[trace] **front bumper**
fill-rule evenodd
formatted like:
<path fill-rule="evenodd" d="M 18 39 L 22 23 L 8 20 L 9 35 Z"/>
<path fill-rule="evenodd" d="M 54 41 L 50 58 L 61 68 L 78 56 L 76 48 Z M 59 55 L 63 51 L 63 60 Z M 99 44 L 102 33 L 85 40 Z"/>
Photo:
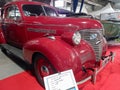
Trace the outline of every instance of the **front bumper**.
<path fill-rule="evenodd" d="M 77 86 L 78 85 L 82 84 L 88 81 L 89 80 L 91 80 L 94 85 L 96 83 L 96 79 L 97 75 L 109 62 L 113 62 L 114 60 L 115 53 L 111 52 L 110 53 L 110 54 L 102 59 L 100 62 L 99 66 L 93 69 L 93 74 L 89 76 L 83 80 L 82 80 L 79 82 L 77 82 Z"/>

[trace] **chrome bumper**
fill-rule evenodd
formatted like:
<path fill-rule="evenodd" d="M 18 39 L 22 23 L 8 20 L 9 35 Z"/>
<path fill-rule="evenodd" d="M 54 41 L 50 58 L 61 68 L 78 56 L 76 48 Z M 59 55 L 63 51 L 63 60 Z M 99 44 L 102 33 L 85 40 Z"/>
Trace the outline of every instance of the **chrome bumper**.
<path fill-rule="evenodd" d="M 89 80 L 92 80 L 92 83 L 95 84 L 96 83 L 96 79 L 97 75 L 109 62 L 113 62 L 114 60 L 115 53 L 111 52 L 110 53 L 108 56 L 104 57 L 104 59 L 100 61 L 100 67 L 96 68 L 94 68 L 94 70 L 93 75 L 89 76 L 83 80 L 82 80 L 79 82 L 77 82 L 77 85 L 79 85 L 84 83 Z"/>

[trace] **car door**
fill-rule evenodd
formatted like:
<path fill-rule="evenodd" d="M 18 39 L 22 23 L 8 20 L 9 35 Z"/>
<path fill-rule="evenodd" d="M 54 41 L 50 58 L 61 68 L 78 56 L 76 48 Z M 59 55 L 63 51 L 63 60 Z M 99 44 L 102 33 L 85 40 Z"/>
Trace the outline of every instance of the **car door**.
<path fill-rule="evenodd" d="M 25 31 L 24 28 L 23 22 L 20 11 L 19 10 L 17 6 L 15 5 L 11 5 L 7 7 L 5 11 L 5 13 L 6 11 L 3 25 L 3 29 L 5 30 L 3 30 L 6 35 L 6 37 L 7 43 L 8 43 L 17 47 L 22 48 L 23 44 L 25 43 L 27 38 L 26 37 Z"/>
<path fill-rule="evenodd" d="M 24 23 L 26 31 L 27 31 L 28 39 L 30 40 L 40 37 L 38 38 L 45 36 L 46 36 L 49 31 L 49 29 L 46 25 L 46 24 L 43 23 L 46 22 L 46 17 L 43 9 L 41 5 L 31 4 L 24 4 L 22 5 L 23 17 L 25 21 Z"/>

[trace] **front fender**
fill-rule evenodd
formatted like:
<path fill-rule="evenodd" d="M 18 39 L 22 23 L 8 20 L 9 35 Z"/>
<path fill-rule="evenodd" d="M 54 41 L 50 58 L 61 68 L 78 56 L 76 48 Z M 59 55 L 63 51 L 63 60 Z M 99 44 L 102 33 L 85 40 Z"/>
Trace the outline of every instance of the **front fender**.
<path fill-rule="evenodd" d="M 60 72 L 65 70 L 72 69 L 74 73 L 78 72 L 82 69 L 82 65 L 80 64 L 83 64 L 88 61 L 89 62 L 93 60 L 95 56 L 91 57 L 93 52 L 92 53 L 91 49 L 88 45 L 87 42 L 81 41 L 81 44 L 78 46 L 73 46 L 67 43 L 59 37 L 55 37 L 57 38 L 54 40 L 53 40 L 49 38 L 43 37 L 45 38 L 38 38 L 30 41 L 26 43 L 23 49 L 25 60 L 26 60 L 31 63 L 32 63 L 32 56 L 35 52 L 39 52 L 40 53 L 46 57 L 48 58 L 48 59 L 55 68 L 56 70 Z M 86 56 L 87 54 L 88 56 L 88 57 Z M 88 49 L 89 47 L 90 49 Z"/>

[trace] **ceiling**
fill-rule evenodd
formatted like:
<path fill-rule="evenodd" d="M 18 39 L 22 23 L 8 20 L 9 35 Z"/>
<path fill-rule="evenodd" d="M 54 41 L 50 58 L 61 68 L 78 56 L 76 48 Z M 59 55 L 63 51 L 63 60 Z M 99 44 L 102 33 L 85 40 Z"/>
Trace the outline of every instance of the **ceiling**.
<path fill-rule="evenodd" d="M 84 0 L 86 1 L 90 1 L 95 2 L 99 4 L 99 3 L 102 4 L 101 2 L 103 2 L 103 4 L 107 4 L 105 3 L 109 0 Z M 0 0 L 0 8 L 2 6 L 7 2 L 14 1 L 18 1 L 16 0 Z M 32 0 L 35 1 L 51 1 L 49 0 Z M 120 1 L 118 0 L 110 0 L 113 1 Z M 82 0 L 78 0 L 80 1 Z M 28 1 L 29 1 L 30 0 L 28 0 Z"/>
<path fill-rule="evenodd" d="M 106 5 L 109 1 L 115 2 L 116 4 L 120 3 L 120 0 L 87 0 L 87 1 L 92 1 L 92 2 L 95 2 L 97 3 L 103 5 L 103 6 Z M 0 0 L 0 7 L 2 7 L 6 2 L 15 1 L 15 0 Z M 42 1 L 42 0 L 38 0 L 38 1 Z M 81 0 L 78 0 L 81 1 Z M 17 0 L 16 0 L 17 1 Z M 29 0 L 28 1 L 29 1 Z M 33 0 L 34 1 L 34 0 Z M 37 0 L 36 1 L 37 1 Z M 45 1 L 45 0 L 44 0 Z M 49 1 L 50 1 L 50 0 Z"/>

